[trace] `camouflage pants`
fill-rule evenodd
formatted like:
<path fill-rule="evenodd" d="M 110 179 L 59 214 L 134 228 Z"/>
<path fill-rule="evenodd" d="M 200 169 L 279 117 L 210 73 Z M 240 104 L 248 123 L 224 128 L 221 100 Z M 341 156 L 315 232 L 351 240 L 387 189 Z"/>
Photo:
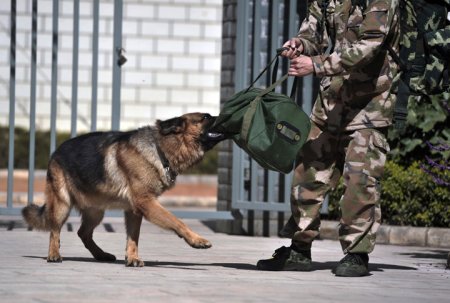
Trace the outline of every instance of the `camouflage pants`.
<path fill-rule="evenodd" d="M 381 214 L 379 203 L 380 195 L 379 181 L 383 173 L 387 153 L 389 149 L 386 139 L 382 132 L 375 129 L 364 129 L 342 133 L 337 135 L 321 129 L 313 123 L 309 138 L 307 142 L 302 149 L 300 157 L 300 164 L 296 167 L 292 184 L 291 201 L 292 216 L 284 227 L 280 235 L 291 238 L 293 243 L 300 248 L 309 249 L 313 240 L 319 235 L 320 221 L 320 210 L 326 193 L 337 184 L 342 175 L 345 187 L 345 191 L 340 201 L 341 215 L 339 237 L 344 253 L 351 252 L 363 252 L 370 253 L 374 248 L 376 232 L 380 224 Z"/>

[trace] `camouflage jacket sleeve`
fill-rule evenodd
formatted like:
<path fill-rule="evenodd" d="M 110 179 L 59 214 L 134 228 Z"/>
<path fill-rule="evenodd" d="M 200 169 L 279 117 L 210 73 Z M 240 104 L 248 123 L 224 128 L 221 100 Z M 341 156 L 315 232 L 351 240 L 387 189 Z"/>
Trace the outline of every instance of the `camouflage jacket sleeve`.
<path fill-rule="evenodd" d="M 321 50 L 326 48 L 328 43 L 328 39 L 326 31 L 322 24 L 322 13 L 319 5 L 317 1 L 309 2 L 308 14 L 301 26 L 297 36 L 300 40 L 303 46 L 303 54 L 310 56 L 318 55 L 322 53 Z M 322 35 L 319 34 L 322 32 Z"/>
<path fill-rule="evenodd" d="M 348 72 L 354 69 L 360 69 L 370 62 L 374 56 L 376 56 L 381 49 L 386 38 L 390 30 L 390 25 L 394 17 L 397 0 L 376 0 L 371 2 L 363 13 L 363 19 L 359 28 L 357 40 L 353 41 L 346 41 L 349 47 L 343 47 L 336 50 L 329 55 L 320 55 L 312 57 L 315 73 L 318 77 L 331 76 Z"/>

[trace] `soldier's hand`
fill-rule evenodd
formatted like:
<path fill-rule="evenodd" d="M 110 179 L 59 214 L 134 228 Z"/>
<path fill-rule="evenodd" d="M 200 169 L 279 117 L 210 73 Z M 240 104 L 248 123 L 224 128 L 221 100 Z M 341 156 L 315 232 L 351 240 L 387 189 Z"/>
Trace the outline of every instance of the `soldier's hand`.
<path fill-rule="evenodd" d="M 296 58 L 300 56 L 303 50 L 303 46 L 299 38 L 295 37 L 293 38 L 283 44 L 283 48 L 284 47 L 288 49 L 284 51 L 281 54 L 281 55 L 290 59 L 292 59 Z"/>
<path fill-rule="evenodd" d="M 302 55 L 298 57 L 291 60 L 289 68 L 288 73 L 291 76 L 295 76 L 299 77 L 308 75 L 313 73 L 314 72 L 314 68 L 312 60 L 310 57 Z"/>

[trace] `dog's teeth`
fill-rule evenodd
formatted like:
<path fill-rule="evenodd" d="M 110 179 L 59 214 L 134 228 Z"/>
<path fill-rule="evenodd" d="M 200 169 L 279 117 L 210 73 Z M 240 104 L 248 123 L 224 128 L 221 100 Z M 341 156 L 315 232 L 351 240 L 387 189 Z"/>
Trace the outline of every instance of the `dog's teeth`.
<path fill-rule="evenodd" d="M 208 136 L 211 137 L 215 138 L 216 137 L 220 136 L 220 134 L 216 133 L 208 133 Z"/>
<path fill-rule="evenodd" d="M 223 134 L 219 133 L 215 133 L 209 132 L 208 135 L 208 137 L 213 138 L 213 139 L 223 137 Z"/>

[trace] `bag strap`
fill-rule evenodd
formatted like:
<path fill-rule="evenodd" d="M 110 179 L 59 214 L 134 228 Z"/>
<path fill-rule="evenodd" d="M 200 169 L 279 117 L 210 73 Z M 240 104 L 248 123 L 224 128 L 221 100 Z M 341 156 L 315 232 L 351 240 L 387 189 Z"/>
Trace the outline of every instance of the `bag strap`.
<path fill-rule="evenodd" d="M 274 68 L 273 68 L 271 81 L 272 83 L 275 82 L 277 72 L 279 63 L 279 57 L 283 51 L 287 49 L 288 48 L 283 47 L 276 49 L 276 54 L 272 60 L 269 63 L 259 74 L 253 81 L 246 90 L 245 92 L 248 92 L 249 89 L 253 87 L 253 86 L 269 68 L 275 62 Z"/>
<path fill-rule="evenodd" d="M 289 77 L 288 73 L 286 73 L 286 74 L 276 81 L 274 82 L 268 87 L 260 92 L 257 97 L 261 97 L 274 90 L 276 86 L 277 86 L 283 82 Z"/>
<path fill-rule="evenodd" d="M 400 78 L 399 77 L 397 95 L 397 99 L 395 104 L 393 117 L 394 127 L 395 129 L 402 130 L 405 128 L 408 109 L 407 111 L 409 97 L 411 93 L 410 89 L 404 79 Z"/>
<path fill-rule="evenodd" d="M 273 68 L 270 83 L 272 83 L 272 84 L 276 82 L 276 78 L 278 70 L 278 67 L 279 61 L 277 56 L 277 59 Z M 294 77 L 294 81 L 291 89 L 290 98 L 293 100 L 295 100 L 295 95 L 298 81 L 298 77 Z M 277 51 L 281 50 L 280 53 L 286 48 L 280 48 L 282 49 L 278 49 Z M 276 89 L 274 88 L 278 85 L 274 85 L 276 86 L 271 90 L 273 91 Z M 283 82 L 282 80 L 280 83 Z"/>
<path fill-rule="evenodd" d="M 245 113 L 243 119 L 240 133 L 241 137 L 241 140 L 243 140 L 243 142 L 246 142 L 250 128 L 251 122 L 256 111 L 257 106 L 260 101 L 261 97 L 262 96 L 257 96 L 250 104 L 250 106 Z"/>

